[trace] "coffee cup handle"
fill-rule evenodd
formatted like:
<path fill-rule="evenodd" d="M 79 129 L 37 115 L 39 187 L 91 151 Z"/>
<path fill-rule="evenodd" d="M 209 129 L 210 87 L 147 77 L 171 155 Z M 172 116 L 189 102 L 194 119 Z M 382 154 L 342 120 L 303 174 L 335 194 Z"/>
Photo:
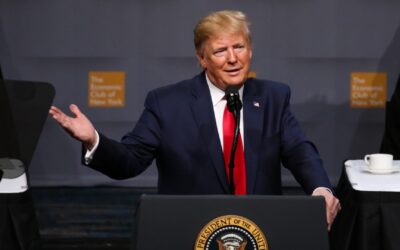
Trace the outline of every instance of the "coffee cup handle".
<path fill-rule="evenodd" d="M 364 160 L 366 165 L 369 166 L 370 162 L 370 155 L 365 155 Z"/>

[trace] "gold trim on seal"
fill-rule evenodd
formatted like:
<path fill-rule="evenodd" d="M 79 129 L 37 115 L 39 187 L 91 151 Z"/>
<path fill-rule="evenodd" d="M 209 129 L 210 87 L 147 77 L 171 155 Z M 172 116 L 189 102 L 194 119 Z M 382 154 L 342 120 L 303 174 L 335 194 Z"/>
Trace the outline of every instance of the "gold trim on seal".
<path fill-rule="evenodd" d="M 208 248 L 207 244 L 210 238 L 214 233 L 220 229 L 230 226 L 234 228 L 231 231 L 235 230 L 235 228 L 242 229 L 247 232 L 253 237 L 255 246 L 256 244 L 257 250 L 268 250 L 268 244 L 266 238 L 264 234 L 258 226 L 252 221 L 244 217 L 236 215 L 224 215 L 214 219 L 204 226 L 198 235 L 195 242 L 194 250 L 204 250 Z"/>

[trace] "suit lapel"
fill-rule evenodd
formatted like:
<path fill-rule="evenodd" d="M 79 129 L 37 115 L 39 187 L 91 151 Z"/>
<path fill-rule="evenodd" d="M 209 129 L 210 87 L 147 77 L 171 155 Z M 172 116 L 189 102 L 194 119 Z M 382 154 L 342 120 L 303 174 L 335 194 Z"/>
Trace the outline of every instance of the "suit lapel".
<path fill-rule="evenodd" d="M 194 82 L 192 92 L 193 97 L 191 106 L 192 112 L 199 130 L 199 132 L 203 140 L 203 144 L 207 149 L 210 155 L 215 169 L 217 173 L 218 178 L 224 189 L 225 193 L 229 193 L 229 187 L 225 170 L 222 150 L 221 145 L 219 138 L 214 114 L 213 110 L 211 97 L 209 91 L 206 81 L 204 73 L 194 78 Z"/>
<path fill-rule="evenodd" d="M 255 184 L 258 167 L 258 160 L 262 135 L 265 109 L 265 103 L 262 103 L 263 101 L 260 95 L 261 91 L 257 89 L 257 85 L 253 81 L 253 79 L 248 79 L 246 83 L 244 88 L 243 99 L 243 106 L 244 138 L 244 145 L 246 165 L 246 172 L 247 192 L 250 194 L 254 193 Z"/>

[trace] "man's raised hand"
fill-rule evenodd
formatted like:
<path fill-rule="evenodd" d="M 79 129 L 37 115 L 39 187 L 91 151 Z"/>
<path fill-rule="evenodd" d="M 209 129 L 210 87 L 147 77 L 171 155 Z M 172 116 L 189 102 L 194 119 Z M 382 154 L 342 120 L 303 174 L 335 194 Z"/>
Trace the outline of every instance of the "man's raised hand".
<path fill-rule="evenodd" d="M 96 134 L 95 129 L 93 125 L 89 119 L 80 111 L 77 105 L 71 104 L 69 107 L 71 112 L 73 113 L 74 117 L 66 115 L 65 113 L 58 108 L 54 106 L 50 107 L 49 113 L 58 124 L 65 130 L 74 138 L 82 142 L 87 149 L 92 149 L 96 142 Z"/>

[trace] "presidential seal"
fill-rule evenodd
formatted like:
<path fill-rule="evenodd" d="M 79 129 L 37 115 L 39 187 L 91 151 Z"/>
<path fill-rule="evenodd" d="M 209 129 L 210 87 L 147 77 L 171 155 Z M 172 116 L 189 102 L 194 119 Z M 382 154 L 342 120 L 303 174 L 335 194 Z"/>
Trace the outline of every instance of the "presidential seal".
<path fill-rule="evenodd" d="M 235 215 L 225 215 L 214 219 L 204 226 L 198 235 L 195 244 L 194 250 L 268 250 L 268 245 L 264 234 L 256 224 L 250 220 L 241 216 Z"/>

